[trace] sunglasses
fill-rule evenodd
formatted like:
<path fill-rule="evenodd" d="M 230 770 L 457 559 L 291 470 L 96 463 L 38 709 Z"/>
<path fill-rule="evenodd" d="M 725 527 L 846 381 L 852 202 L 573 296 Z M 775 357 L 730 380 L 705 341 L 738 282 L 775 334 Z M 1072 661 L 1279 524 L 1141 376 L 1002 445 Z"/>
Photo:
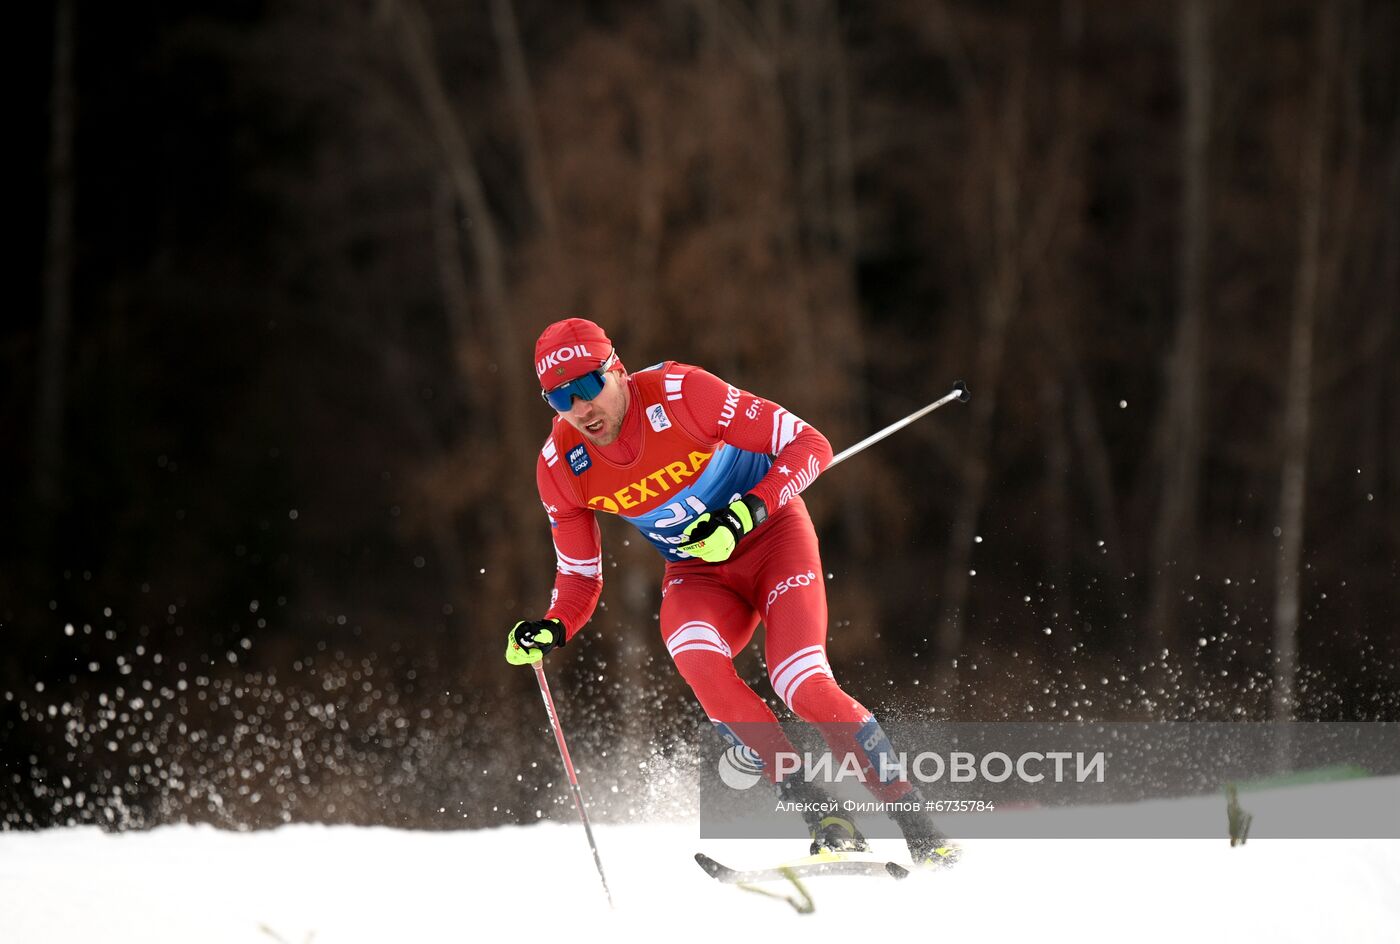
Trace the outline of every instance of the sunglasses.
<path fill-rule="evenodd" d="M 605 384 L 605 376 L 608 370 L 616 361 L 617 357 L 614 350 L 600 367 L 564 384 L 547 391 L 541 391 L 542 398 L 557 412 L 566 412 L 571 409 L 573 399 L 577 397 L 585 401 L 591 401 L 602 392 Z"/>

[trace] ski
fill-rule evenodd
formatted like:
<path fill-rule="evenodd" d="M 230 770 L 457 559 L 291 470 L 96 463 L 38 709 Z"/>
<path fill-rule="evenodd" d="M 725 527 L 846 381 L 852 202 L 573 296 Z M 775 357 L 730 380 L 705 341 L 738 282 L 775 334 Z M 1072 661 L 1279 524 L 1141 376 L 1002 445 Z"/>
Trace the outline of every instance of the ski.
<path fill-rule="evenodd" d="M 768 881 L 790 880 L 816 876 L 843 875 L 886 876 L 896 879 L 908 877 L 909 869 L 895 862 L 869 859 L 852 859 L 828 855 L 807 857 L 774 867 L 749 870 L 739 870 L 724 865 L 703 853 L 695 853 L 695 860 L 708 875 L 722 883 L 743 885 Z"/>

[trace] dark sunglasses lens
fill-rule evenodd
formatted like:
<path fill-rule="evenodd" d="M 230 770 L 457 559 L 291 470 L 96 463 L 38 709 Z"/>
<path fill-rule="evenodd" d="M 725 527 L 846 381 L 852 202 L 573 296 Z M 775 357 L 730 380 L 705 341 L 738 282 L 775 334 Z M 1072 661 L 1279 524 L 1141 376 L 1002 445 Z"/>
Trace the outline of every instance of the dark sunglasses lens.
<path fill-rule="evenodd" d="M 560 412 L 568 411 L 571 407 L 573 398 L 577 397 L 585 401 L 591 401 L 603 390 L 604 378 L 602 372 L 596 370 L 547 392 L 545 398 L 552 408 Z"/>

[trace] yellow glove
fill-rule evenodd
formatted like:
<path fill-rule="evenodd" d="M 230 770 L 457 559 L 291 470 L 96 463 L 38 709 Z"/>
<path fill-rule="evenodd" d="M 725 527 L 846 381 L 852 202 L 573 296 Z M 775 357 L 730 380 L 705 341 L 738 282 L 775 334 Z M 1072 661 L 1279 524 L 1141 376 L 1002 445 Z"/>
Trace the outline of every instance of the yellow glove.
<path fill-rule="evenodd" d="M 519 621 L 509 631 L 505 658 L 511 665 L 532 665 L 540 661 L 545 653 L 556 647 L 563 646 L 565 641 L 565 627 L 559 619 L 544 619 L 529 621 Z"/>
<path fill-rule="evenodd" d="M 726 508 L 703 513 L 684 530 L 683 535 L 687 541 L 678 548 L 690 556 L 712 563 L 724 562 L 732 555 L 739 540 L 767 519 L 767 510 L 761 499 L 751 494 L 729 504 Z"/>

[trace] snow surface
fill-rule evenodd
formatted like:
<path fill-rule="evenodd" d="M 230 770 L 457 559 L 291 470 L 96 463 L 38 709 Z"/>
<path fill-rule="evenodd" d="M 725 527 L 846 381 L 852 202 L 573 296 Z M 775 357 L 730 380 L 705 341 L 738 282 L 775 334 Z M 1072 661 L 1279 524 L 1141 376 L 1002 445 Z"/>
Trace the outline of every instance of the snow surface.
<path fill-rule="evenodd" d="M 765 940 L 796 934 L 823 941 L 913 940 L 1158 941 L 1400 941 L 1400 840 L 1255 840 L 1233 849 L 1226 840 L 968 840 L 964 861 L 953 870 L 906 879 L 832 877 L 808 879 L 816 913 L 802 916 L 785 904 L 712 881 L 691 860 L 698 849 L 739 868 L 766 865 L 804 852 L 781 840 L 699 841 L 696 822 L 594 826 L 617 909 L 609 911 L 580 825 L 561 822 L 460 832 L 413 832 L 384 828 L 296 825 L 260 832 L 231 832 L 207 826 L 167 826 L 144 832 L 106 833 L 91 827 L 0 834 L 0 943 L 23 944 L 82 942 L 324 944 L 514 940 L 702 941 Z M 1291 788 L 1292 798 L 1325 803 L 1333 786 Z M 903 850 L 895 840 L 879 840 L 875 851 L 894 858 Z"/>

